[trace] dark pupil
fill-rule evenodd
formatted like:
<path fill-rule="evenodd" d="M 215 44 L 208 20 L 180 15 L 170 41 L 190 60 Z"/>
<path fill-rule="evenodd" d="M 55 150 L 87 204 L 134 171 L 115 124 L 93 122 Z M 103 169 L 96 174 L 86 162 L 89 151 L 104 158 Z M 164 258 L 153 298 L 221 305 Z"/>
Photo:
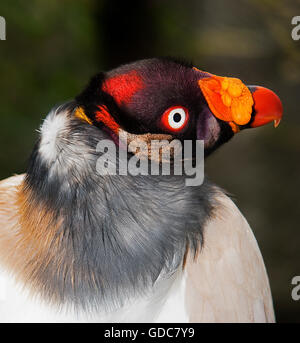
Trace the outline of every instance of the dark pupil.
<path fill-rule="evenodd" d="M 173 117 L 174 122 L 176 122 L 176 123 L 180 122 L 181 118 L 181 114 L 179 113 L 175 113 Z"/>

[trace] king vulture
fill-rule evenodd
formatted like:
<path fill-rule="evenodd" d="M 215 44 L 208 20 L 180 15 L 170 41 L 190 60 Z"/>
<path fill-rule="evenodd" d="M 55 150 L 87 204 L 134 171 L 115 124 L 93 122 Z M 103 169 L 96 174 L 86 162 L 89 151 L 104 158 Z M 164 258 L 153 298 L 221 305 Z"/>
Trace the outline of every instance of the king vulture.
<path fill-rule="evenodd" d="M 282 105 L 277 95 L 268 89 L 257 86 L 245 86 L 240 79 L 218 76 L 200 70 L 187 63 L 167 58 L 155 58 L 134 62 L 94 76 L 85 89 L 73 100 L 52 109 L 43 122 L 25 174 L 13 176 L 0 182 L 0 322 L 271 322 L 275 320 L 268 278 L 262 257 L 255 238 L 246 220 L 231 199 L 219 188 L 206 179 L 199 185 L 187 186 L 185 174 L 155 175 L 111 173 L 97 173 L 97 160 L 105 154 L 96 147 L 101 141 L 110 142 L 116 150 L 117 158 L 106 162 L 119 170 L 119 155 L 126 150 L 130 159 L 141 150 L 127 149 L 130 142 L 142 141 L 148 148 L 153 140 L 203 142 L 205 158 L 241 130 L 258 127 L 273 121 L 277 127 L 282 116 Z M 127 144 L 120 144 L 120 133 L 128 135 Z M 163 163 L 159 154 L 158 164 Z M 142 158 L 151 160 L 151 155 Z"/>

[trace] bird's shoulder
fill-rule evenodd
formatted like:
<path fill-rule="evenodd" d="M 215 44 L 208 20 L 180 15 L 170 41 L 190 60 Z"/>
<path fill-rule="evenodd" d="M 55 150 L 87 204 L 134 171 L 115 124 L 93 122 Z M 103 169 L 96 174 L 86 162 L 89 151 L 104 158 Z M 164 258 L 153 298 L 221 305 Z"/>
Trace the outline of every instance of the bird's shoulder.
<path fill-rule="evenodd" d="M 15 175 L 0 181 L 0 223 L 6 224 L 4 223 L 7 222 L 9 216 L 16 213 L 16 209 L 17 205 L 16 202 L 20 188 L 24 180 L 25 174 L 21 174 L 19 175 Z"/>
<path fill-rule="evenodd" d="M 231 199 L 219 190 L 215 200 L 217 204 L 216 210 L 204 229 L 204 244 L 196 259 L 189 256 L 186 265 L 187 280 L 186 293 L 188 310 L 191 321 L 202 322 L 222 322 L 226 321 L 233 322 L 274 322 L 274 316 L 272 300 L 267 273 L 264 264 L 257 242 L 248 223 L 240 211 Z"/>
<path fill-rule="evenodd" d="M 7 178 L 0 181 L 0 186 L 1 188 L 7 186 L 16 186 L 20 185 L 23 181 L 25 176 L 25 174 L 16 174 L 12 176 Z"/>

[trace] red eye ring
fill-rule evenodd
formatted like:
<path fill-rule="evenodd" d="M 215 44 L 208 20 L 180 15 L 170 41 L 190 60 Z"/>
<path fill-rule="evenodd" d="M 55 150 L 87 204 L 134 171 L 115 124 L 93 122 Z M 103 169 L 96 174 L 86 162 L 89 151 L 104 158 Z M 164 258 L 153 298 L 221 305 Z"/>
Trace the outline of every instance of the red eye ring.
<path fill-rule="evenodd" d="M 169 108 L 163 113 L 163 114 L 161 118 L 161 122 L 164 127 L 165 128 L 170 131 L 174 132 L 178 132 L 182 130 L 186 125 L 188 121 L 189 115 L 188 111 L 185 107 L 181 106 L 173 106 Z"/>

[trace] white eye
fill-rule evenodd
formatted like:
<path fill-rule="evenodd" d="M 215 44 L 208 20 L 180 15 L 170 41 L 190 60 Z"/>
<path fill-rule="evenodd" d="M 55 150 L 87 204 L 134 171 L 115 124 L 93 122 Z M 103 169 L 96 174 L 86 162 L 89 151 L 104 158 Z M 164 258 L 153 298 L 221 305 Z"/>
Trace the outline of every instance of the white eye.
<path fill-rule="evenodd" d="M 181 106 L 173 106 L 165 111 L 161 119 L 162 124 L 167 130 L 174 131 L 174 132 L 179 131 L 185 126 L 188 121 L 188 111 L 185 107 Z"/>
<path fill-rule="evenodd" d="M 168 115 L 168 122 L 171 128 L 175 129 L 179 129 L 180 128 L 185 124 L 186 120 L 186 113 L 184 109 L 179 107 L 171 110 Z"/>

